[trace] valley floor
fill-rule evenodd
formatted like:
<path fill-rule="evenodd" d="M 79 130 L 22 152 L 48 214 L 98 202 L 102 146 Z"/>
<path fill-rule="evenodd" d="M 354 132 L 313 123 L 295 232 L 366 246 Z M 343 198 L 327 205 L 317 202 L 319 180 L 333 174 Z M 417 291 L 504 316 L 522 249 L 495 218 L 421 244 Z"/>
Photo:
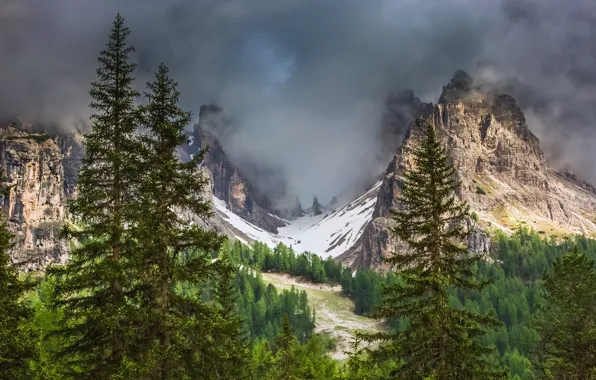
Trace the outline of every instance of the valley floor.
<path fill-rule="evenodd" d="M 303 290 L 307 292 L 310 305 L 316 312 L 316 332 L 330 334 L 336 341 L 337 345 L 335 350 L 331 354 L 333 358 L 340 360 L 346 359 L 347 356 L 345 352 L 349 350 L 349 345 L 355 331 L 375 332 L 380 330 L 381 326 L 377 321 L 354 313 L 354 303 L 348 298 L 342 296 L 340 286 L 332 287 L 328 285 L 300 281 L 300 279 L 289 275 L 272 273 L 262 273 L 263 280 L 267 283 L 271 283 L 280 289 L 289 289 L 293 286 L 299 290 Z"/>

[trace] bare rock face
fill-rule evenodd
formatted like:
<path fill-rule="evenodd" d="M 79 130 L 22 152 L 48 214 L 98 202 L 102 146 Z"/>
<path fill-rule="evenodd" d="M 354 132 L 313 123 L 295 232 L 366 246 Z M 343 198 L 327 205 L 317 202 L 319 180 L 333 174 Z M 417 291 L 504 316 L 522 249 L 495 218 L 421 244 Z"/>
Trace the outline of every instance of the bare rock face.
<path fill-rule="evenodd" d="M 520 224 L 525 224 L 544 234 L 559 236 L 578 233 L 589 235 L 596 233 L 596 191 L 593 186 L 579 180 L 569 173 L 560 173 L 548 168 L 537 137 L 530 131 L 523 113 L 511 96 L 492 92 L 474 85 L 473 79 L 460 70 L 443 90 L 438 104 L 423 104 L 415 121 L 411 123 L 410 128 L 402 144 L 387 169 L 379 192 L 373 219 L 365 229 L 359 242 L 339 259 L 357 266 L 378 266 L 382 258 L 398 249 L 388 237 L 387 228 L 390 222 L 390 210 L 400 207 L 395 200 L 400 191 L 404 172 L 413 166 L 413 150 L 420 144 L 425 124 L 430 123 L 435 127 L 456 169 L 458 178 L 462 183 L 458 195 L 461 200 L 467 201 L 478 216 L 478 226 L 474 229 L 468 242 L 471 250 L 479 252 L 489 252 L 490 240 L 484 231 L 494 229 L 510 232 Z"/>
<path fill-rule="evenodd" d="M 218 128 L 226 128 L 221 109 L 213 105 L 200 107 L 200 121 L 194 128 L 193 141 L 186 151 L 195 153 L 208 146 L 209 150 L 205 158 L 204 164 L 210 171 L 212 178 L 213 194 L 218 198 L 225 201 L 230 210 L 247 221 L 270 232 L 277 233 L 278 228 L 286 225 L 281 219 L 272 215 L 273 211 L 267 208 L 268 200 L 254 188 L 250 182 L 246 180 L 239 170 L 230 160 L 225 153 L 216 137 L 211 131 Z"/>
<path fill-rule="evenodd" d="M 63 263 L 67 260 L 68 247 L 64 240 L 59 239 L 59 230 L 64 223 L 66 202 L 65 181 L 61 151 L 55 141 L 46 134 L 34 134 L 11 127 L 0 129 L 0 167 L 4 178 L 3 185 L 10 187 L 7 195 L 0 198 L 9 230 L 15 234 L 14 246 L 12 256 L 14 262 L 21 263 L 23 271 L 39 270 L 51 263 Z"/>

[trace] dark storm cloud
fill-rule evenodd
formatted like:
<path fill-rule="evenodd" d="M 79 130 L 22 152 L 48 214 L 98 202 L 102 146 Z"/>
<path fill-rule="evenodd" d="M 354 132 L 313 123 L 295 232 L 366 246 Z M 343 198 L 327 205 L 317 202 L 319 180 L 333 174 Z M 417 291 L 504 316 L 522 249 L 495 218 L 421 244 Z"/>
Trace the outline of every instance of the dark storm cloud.
<path fill-rule="evenodd" d="M 324 200 L 372 172 L 378 172 L 388 164 L 377 162 L 378 134 L 384 99 L 391 89 L 412 88 L 424 101 L 436 101 L 442 87 L 457 68 L 473 72 L 479 62 L 489 62 L 491 70 L 483 70 L 482 77 L 506 86 L 527 110 L 530 125 L 548 148 L 553 163 L 577 169 L 594 181 L 593 154 L 596 106 L 596 26 L 593 1 L 527 0 L 369 0 L 209 0 L 3 0 L 0 11 L 0 112 L 58 124 L 67 129 L 87 118 L 88 84 L 93 78 L 97 53 L 103 46 L 114 14 L 121 11 L 133 33 L 131 40 L 137 49 L 139 85 L 148 80 L 159 61 L 168 64 L 181 87 L 183 106 L 197 113 L 200 104 L 217 101 L 238 124 L 238 132 L 222 142 L 238 161 L 248 160 L 280 166 L 294 189 L 308 200 L 313 192 Z"/>

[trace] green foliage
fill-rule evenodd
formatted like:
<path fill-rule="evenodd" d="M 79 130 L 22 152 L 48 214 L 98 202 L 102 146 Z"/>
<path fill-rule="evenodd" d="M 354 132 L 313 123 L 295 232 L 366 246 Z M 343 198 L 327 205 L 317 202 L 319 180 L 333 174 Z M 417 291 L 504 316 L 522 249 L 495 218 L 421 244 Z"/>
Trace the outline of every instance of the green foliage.
<path fill-rule="evenodd" d="M 51 277 L 46 275 L 39 283 L 38 287 L 35 291 L 28 294 L 26 299 L 32 306 L 34 310 L 34 319 L 33 323 L 40 333 L 40 337 L 38 344 L 39 355 L 37 359 L 32 362 L 32 371 L 34 374 L 34 379 L 44 380 L 53 379 L 59 380 L 64 378 L 61 374 L 65 373 L 67 368 L 68 360 L 62 359 L 57 359 L 54 354 L 61 349 L 62 341 L 51 334 L 56 328 L 62 317 L 62 311 L 52 308 L 52 298 L 54 290 L 54 282 Z"/>
<path fill-rule="evenodd" d="M 434 127 L 428 124 L 424 130 L 424 139 L 420 147 L 414 151 L 415 168 L 405 173 L 405 180 L 398 200 L 402 207 L 392 215 L 396 223 L 393 233 L 410 247 L 410 251 L 397 253 L 387 259 L 388 263 L 399 272 L 399 279 L 385 286 L 383 302 L 373 315 L 380 319 L 406 320 L 399 330 L 371 335 L 361 335 L 367 341 L 381 341 L 378 348 L 368 350 L 373 363 L 381 363 L 389 360 L 399 364 L 391 377 L 407 379 L 480 379 L 503 378 L 505 373 L 486 359 L 492 353 L 492 349 L 481 342 L 481 337 L 491 328 L 498 327 L 499 321 L 491 315 L 481 314 L 453 305 L 450 301 L 449 292 L 451 288 L 473 291 L 482 289 L 482 284 L 474 279 L 473 267 L 481 258 L 476 255 L 470 255 L 463 244 L 468 234 L 463 226 L 469 214 L 468 206 L 457 202 L 455 195 L 455 171 L 436 137 Z"/>
<path fill-rule="evenodd" d="M 0 378 L 8 380 L 25 379 L 31 377 L 33 373 L 30 369 L 30 361 L 38 356 L 36 341 L 37 329 L 30 323 L 33 317 L 33 309 L 21 299 L 25 293 L 32 285 L 30 281 L 20 279 L 16 268 L 11 264 L 8 252 L 13 237 L 8 231 L 2 215 L 0 213 Z"/>
<path fill-rule="evenodd" d="M 251 257 L 251 249 L 237 242 L 235 243 L 226 242 L 218 255 L 231 258 L 233 264 L 240 267 L 236 274 L 235 288 L 238 289 L 238 312 L 244 321 L 244 330 L 249 333 L 252 339 L 266 339 L 271 344 L 281 330 L 282 317 L 287 314 L 293 329 L 293 334 L 303 345 L 312 335 L 315 324 L 314 312 L 309 306 L 306 292 L 297 290 L 293 287 L 289 290 L 284 290 L 280 292 L 271 284 L 266 285 L 263 281 L 258 270 L 247 266 L 246 258 Z"/>
<path fill-rule="evenodd" d="M 273 350 L 270 343 L 265 340 L 257 342 L 253 348 L 252 363 L 252 375 L 254 379 L 280 380 L 285 379 L 302 379 L 327 380 L 340 379 L 341 373 L 338 363 L 327 355 L 329 347 L 329 340 L 321 335 L 314 335 L 302 346 L 293 335 L 289 318 L 283 317 L 282 329 L 276 338 Z"/>
<path fill-rule="evenodd" d="M 122 379 L 157 379 L 222 378 L 221 372 L 229 363 L 230 355 L 214 342 L 221 341 L 229 344 L 237 339 L 240 320 L 232 317 L 229 306 L 206 300 L 200 295 L 229 271 L 224 264 L 211 262 L 212 254 L 218 250 L 224 238 L 215 232 L 205 231 L 189 221 L 188 215 L 205 218 L 211 215 L 209 202 L 197 196 L 208 183 L 199 166 L 204 156 L 204 151 L 186 164 L 176 158 L 176 149 L 188 140 L 183 130 L 191 116 L 179 109 L 177 84 L 168 77 L 168 69 L 161 64 L 153 82 L 147 85 L 146 105 L 137 109 L 133 104 L 139 94 L 132 89 L 132 73 L 135 67 L 128 57 L 134 49 L 125 43 L 129 32 L 119 15 L 115 20 L 108 44 L 99 57 L 98 81 L 91 85 L 93 130 L 85 139 L 86 151 L 79 176 L 78 195 L 69 208 L 73 216 L 82 222 L 80 228 L 64 228 L 65 236 L 79 242 L 72 251 L 72 259 L 66 267 L 51 268 L 50 273 L 55 279 L 53 306 L 62 313 L 60 328 L 51 331 L 51 336 L 62 339 L 55 360 L 69 360 L 64 367 L 66 376 L 77 378 Z"/>
<path fill-rule="evenodd" d="M 280 243 L 272 250 L 263 243 L 256 242 L 251 248 L 244 245 L 239 242 L 235 242 L 232 254 L 236 262 L 266 271 L 281 273 L 286 273 L 295 276 L 301 277 L 315 283 L 324 283 L 339 284 L 341 280 L 343 268 L 341 264 L 336 262 L 331 258 L 324 260 L 318 255 L 308 252 L 296 254 L 292 248 Z"/>
<path fill-rule="evenodd" d="M 596 379 L 596 302 L 596 268 L 593 261 L 575 247 L 573 251 L 562 258 L 557 259 L 553 264 L 552 270 L 544 276 L 544 286 L 545 292 L 543 304 L 539 308 L 533 324 L 539 335 L 537 359 L 545 378 L 554 379 Z"/>
<path fill-rule="evenodd" d="M 211 341 L 220 340 L 229 344 L 235 341 L 240 321 L 231 317 L 231 300 L 225 299 L 228 304 L 219 309 L 188 292 L 177 292 L 177 284 L 200 286 L 221 277 L 221 281 L 229 281 L 227 265 L 210 264 L 212 253 L 218 251 L 224 237 L 213 231 L 207 231 L 189 222 L 189 215 L 206 218 L 212 215 L 208 201 L 199 196 L 207 185 L 207 179 L 199 167 L 204 155 L 204 151 L 188 163 L 181 163 L 176 156 L 177 148 L 189 140 L 183 129 L 190 121 L 190 114 L 179 109 L 177 85 L 168 75 L 168 68 L 161 64 L 153 82 L 147 84 L 146 105 L 140 108 L 142 131 L 140 139 L 142 146 L 139 166 L 152 169 L 137 173 L 140 180 L 134 230 L 138 254 L 134 258 L 135 269 L 142 273 L 137 286 L 142 290 L 138 306 L 143 312 L 143 336 L 137 344 L 137 353 L 141 358 L 147 356 L 155 359 L 140 361 L 144 379 L 191 378 L 198 368 L 219 378 L 224 367 L 229 368 L 229 358 L 222 346 Z M 197 335 L 211 339 L 194 339 Z"/>
<path fill-rule="evenodd" d="M 486 191 L 480 187 L 478 185 L 476 188 L 476 193 L 482 195 L 486 195 Z"/>
<path fill-rule="evenodd" d="M 134 138 L 137 122 L 136 110 L 133 103 L 138 93 L 132 89 L 132 73 L 135 67 L 128 57 L 134 49 L 125 42 L 130 32 L 123 24 L 123 20 L 119 14 L 115 21 L 107 44 L 98 59 L 97 81 L 93 83 L 90 93 L 93 99 L 90 107 L 96 111 L 92 116 L 93 130 L 85 139 L 86 150 L 78 180 L 78 197 L 68 206 L 72 215 L 85 223 L 81 229 L 64 229 L 65 236 L 82 242 L 71 253 L 71 260 L 67 266 L 51 268 L 50 273 L 56 276 L 54 307 L 63 309 L 61 328 L 53 333 L 63 339 L 58 359 L 71 358 L 71 376 L 81 379 L 87 378 L 100 379 L 110 378 L 116 373 L 126 357 L 133 357 L 139 352 L 136 337 L 142 337 L 144 332 L 135 330 L 142 315 L 131 301 L 138 296 L 135 281 L 140 273 L 134 267 L 135 241 L 126 225 L 134 222 L 133 215 L 136 184 L 140 175 L 136 157 L 140 149 Z"/>
<path fill-rule="evenodd" d="M 494 239 L 495 254 L 493 263 L 482 261 L 473 270 L 479 281 L 491 281 L 479 292 L 450 289 L 450 302 L 475 312 L 486 313 L 494 311 L 504 323 L 502 327 L 485 335 L 482 340 L 485 345 L 498 347 L 495 358 L 510 367 L 510 377 L 516 376 L 520 379 L 528 380 L 536 378 L 530 359 L 535 356 L 534 344 L 540 337 L 530 322 L 537 309 L 537 305 L 543 302 L 542 274 L 551 268 L 554 262 L 562 257 L 576 245 L 591 259 L 596 259 L 596 241 L 580 236 L 560 242 L 552 238 L 545 238 L 525 227 L 520 227 L 513 235 L 509 236 L 503 233 L 497 233 Z M 372 271 L 371 276 L 377 276 L 379 281 L 386 283 L 394 281 Z M 380 291 L 376 296 L 370 293 L 362 296 L 367 298 L 381 296 Z M 369 313 L 379 305 L 374 303 L 365 313 Z M 389 324 L 398 328 L 400 323 L 394 321 Z"/>
<path fill-rule="evenodd" d="M 479 218 L 477 213 L 473 211 L 472 211 L 470 215 L 470 216 L 472 219 L 473 220 L 476 222 L 477 222 Z"/>
<path fill-rule="evenodd" d="M 276 356 L 275 363 L 276 373 L 274 377 L 281 380 L 292 380 L 297 379 L 296 372 L 296 356 L 294 347 L 295 345 L 295 339 L 292 333 L 288 316 L 287 314 L 283 316 L 282 323 L 282 330 L 275 340 Z"/>

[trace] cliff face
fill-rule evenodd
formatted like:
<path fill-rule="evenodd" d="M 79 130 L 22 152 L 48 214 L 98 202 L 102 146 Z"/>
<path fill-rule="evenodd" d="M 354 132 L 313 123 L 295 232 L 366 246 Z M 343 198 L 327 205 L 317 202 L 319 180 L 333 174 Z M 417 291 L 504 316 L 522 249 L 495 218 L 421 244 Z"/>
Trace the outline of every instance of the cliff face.
<path fill-rule="evenodd" d="M 65 178 L 61 151 L 55 141 L 45 134 L 34 134 L 9 127 L 0 130 L 0 166 L 4 179 L 2 184 L 9 187 L 8 193 L 0 198 L 4 215 L 8 222 L 8 227 L 15 235 L 14 246 L 12 254 L 13 261 L 23 263 L 23 270 L 38 270 L 51 263 L 64 263 L 67 258 L 67 243 L 59 238 L 59 231 L 65 219 L 66 194 L 65 189 Z"/>
<path fill-rule="evenodd" d="M 490 89 L 475 86 L 471 77 L 460 71 L 444 89 L 437 105 L 423 104 L 404 141 L 388 167 L 380 190 L 372 220 L 366 228 L 357 244 L 339 258 L 355 267 L 379 267 L 382 257 L 403 248 L 391 238 L 388 229 L 393 224 L 388 211 L 401 206 L 394 201 L 400 190 L 403 173 L 413 165 L 413 150 L 420 142 L 424 125 L 430 123 L 435 126 L 457 171 L 457 175 L 462 184 L 458 194 L 461 199 L 467 201 L 480 219 L 468 243 L 473 251 L 486 252 L 490 249 L 490 240 L 482 230 L 499 229 L 510 232 L 519 224 L 525 224 L 542 233 L 558 236 L 575 233 L 591 235 L 596 232 L 596 190 L 590 185 L 566 173 L 559 173 L 547 167 L 538 139 L 529 129 L 523 113 L 513 98 L 505 94 L 492 93 Z"/>
<path fill-rule="evenodd" d="M 277 233 L 278 228 L 286 225 L 284 221 L 273 215 L 273 211 L 268 207 L 272 203 L 254 187 L 242 174 L 226 155 L 216 137 L 211 131 L 226 127 L 222 111 L 214 105 L 200 107 L 200 121 L 195 127 L 193 135 L 193 143 L 185 150 L 190 154 L 195 154 L 202 148 L 209 146 L 209 150 L 205 158 L 204 164 L 211 174 L 213 195 L 225 202 L 230 210 L 247 221 L 267 231 Z"/>

